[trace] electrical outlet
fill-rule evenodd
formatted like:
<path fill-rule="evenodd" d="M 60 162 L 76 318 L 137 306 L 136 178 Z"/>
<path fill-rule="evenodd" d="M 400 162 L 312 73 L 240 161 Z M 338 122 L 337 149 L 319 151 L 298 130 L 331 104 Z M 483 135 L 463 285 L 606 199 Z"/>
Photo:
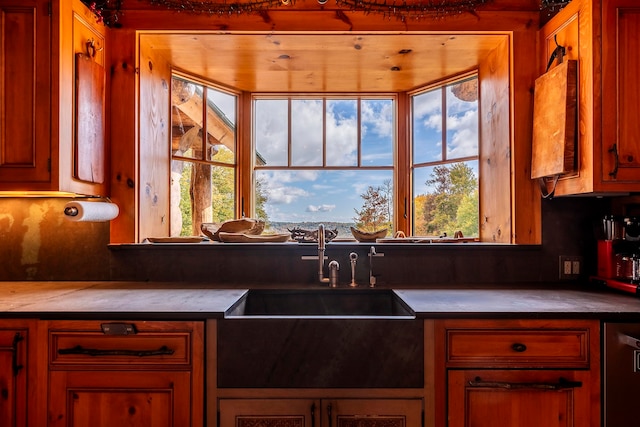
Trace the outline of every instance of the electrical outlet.
<path fill-rule="evenodd" d="M 559 276 L 560 280 L 575 280 L 579 278 L 582 271 L 582 257 L 578 256 L 571 256 L 561 255 L 559 258 Z"/>

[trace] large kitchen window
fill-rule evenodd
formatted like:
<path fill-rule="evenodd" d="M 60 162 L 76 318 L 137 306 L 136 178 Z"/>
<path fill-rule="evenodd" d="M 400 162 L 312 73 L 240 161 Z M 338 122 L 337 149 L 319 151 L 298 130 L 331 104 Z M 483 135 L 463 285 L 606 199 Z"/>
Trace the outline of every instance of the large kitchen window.
<path fill-rule="evenodd" d="M 172 75 L 171 112 L 172 120 L 171 143 L 172 162 L 171 167 L 171 189 L 170 230 L 171 236 L 190 235 L 200 235 L 200 223 L 217 222 L 235 218 L 237 198 L 236 191 L 237 139 L 236 135 L 237 95 L 227 90 L 180 75 Z"/>
<path fill-rule="evenodd" d="M 396 99 L 395 95 L 373 96 L 361 95 L 355 96 L 344 95 L 290 96 L 255 95 L 253 99 L 254 199 L 257 216 L 265 219 L 269 230 L 284 232 L 295 227 L 312 229 L 322 222 L 328 229 L 338 229 L 338 237 L 351 237 L 349 227 L 353 226 L 366 231 L 374 231 L 384 228 L 393 231 L 396 130 Z"/>
<path fill-rule="evenodd" d="M 417 92 L 411 95 L 412 129 L 413 235 L 426 235 L 453 236 L 460 231 L 464 237 L 478 236 L 479 198 L 478 175 L 479 140 L 478 111 L 478 79 L 476 75 L 467 78 Z"/>
<path fill-rule="evenodd" d="M 478 80 L 476 74 L 417 90 L 401 97 L 395 94 L 277 94 L 251 94 L 249 112 L 238 113 L 239 93 L 181 74 L 172 77 L 171 188 L 171 236 L 198 235 L 202 223 L 223 221 L 244 215 L 265 220 L 267 232 L 285 232 L 294 228 L 315 229 L 321 222 L 330 230 L 338 230 L 338 238 L 351 238 L 350 226 L 372 232 L 386 227 L 390 234 L 397 230 L 396 215 L 410 216 L 410 234 L 417 236 L 453 236 L 460 231 L 464 237 L 478 236 L 479 190 Z M 403 108 L 410 113 L 409 129 L 403 130 L 397 119 L 400 99 L 409 104 Z M 237 116 L 251 121 L 250 126 L 237 123 Z M 237 128 L 247 129 L 245 137 L 239 138 Z M 239 181 L 252 184 L 239 186 Z M 399 134 L 408 136 L 399 140 Z"/>

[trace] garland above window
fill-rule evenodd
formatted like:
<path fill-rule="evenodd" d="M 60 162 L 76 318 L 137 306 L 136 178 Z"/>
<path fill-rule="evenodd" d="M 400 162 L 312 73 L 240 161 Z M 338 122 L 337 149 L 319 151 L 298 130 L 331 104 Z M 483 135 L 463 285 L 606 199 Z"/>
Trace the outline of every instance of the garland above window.
<path fill-rule="evenodd" d="M 352 11 L 381 14 L 389 18 L 394 17 L 401 20 L 412 19 L 437 18 L 475 11 L 476 7 L 492 1 L 493 0 L 419 0 L 414 2 L 403 0 L 335 0 L 337 5 L 348 9 Z M 220 15 L 239 15 L 245 13 L 257 12 L 281 6 L 287 6 L 295 2 L 295 0 L 251 0 L 244 2 L 227 3 L 223 1 L 199 0 L 145 0 L 154 5 L 164 6 L 169 9 L 186 12 L 215 14 Z M 321 5 L 327 4 L 329 0 L 316 0 Z"/>
<path fill-rule="evenodd" d="M 477 8 L 494 0 L 418 0 L 414 1 L 406 0 L 335 0 L 336 5 L 357 12 L 380 14 L 389 19 L 394 18 L 404 21 L 408 20 L 437 19 L 467 13 L 475 13 Z M 186 13 L 215 15 L 220 16 L 236 16 L 244 14 L 261 13 L 271 9 L 292 4 L 296 0 L 249 0 L 230 2 L 223 0 L 137 0 L 146 2 L 153 6 Z M 99 22 L 111 27 L 118 27 L 123 0 L 82 0 L 96 15 Z M 558 11 L 568 4 L 572 0 L 541 0 L 540 9 L 553 13 Z M 315 0 L 321 5 L 327 4 L 329 0 Z"/>
<path fill-rule="evenodd" d="M 548 14 L 552 14 L 560 10 L 570 3 L 572 0 L 541 0 L 541 7 L 540 5 L 541 10 L 547 10 Z"/>

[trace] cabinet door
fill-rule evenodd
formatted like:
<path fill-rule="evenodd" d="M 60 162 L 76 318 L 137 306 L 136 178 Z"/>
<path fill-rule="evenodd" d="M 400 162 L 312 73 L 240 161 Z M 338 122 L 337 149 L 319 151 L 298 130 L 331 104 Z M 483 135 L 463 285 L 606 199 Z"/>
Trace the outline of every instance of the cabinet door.
<path fill-rule="evenodd" d="M 337 399 L 339 400 L 323 401 L 323 426 L 350 427 L 411 427 L 423 425 L 422 419 L 423 407 L 421 399 Z"/>
<path fill-rule="evenodd" d="M 448 427 L 464 427 L 468 426 L 481 427 L 585 427 L 598 424 L 600 420 L 596 420 L 590 425 L 590 379 L 588 371 L 512 370 L 493 371 L 489 370 L 451 370 L 448 374 Z"/>
<path fill-rule="evenodd" d="M 48 186 L 51 174 L 50 166 L 51 156 L 51 119 L 50 115 L 51 103 L 50 37 L 51 18 L 48 12 L 49 0 L 3 0 L 0 6 L 0 39 L 2 43 L 0 50 L 0 142 L 0 190 L 27 190 L 38 184 Z"/>
<path fill-rule="evenodd" d="M 602 146 L 603 170 L 603 180 L 640 181 L 640 121 L 637 116 L 640 109 L 640 55 L 640 6 L 636 0 L 608 0 L 603 2 L 602 52 L 603 68 L 603 91 L 602 95 L 603 111 L 603 142 Z"/>
<path fill-rule="evenodd" d="M 0 325 L 0 426 L 27 426 L 27 358 L 26 354 L 28 330 L 16 329 L 4 329 Z"/>
<path fill-rule="evenodd" d="M 319 419 L 320 401 L 312 399 L 221 399 L 219 403 L 219 427 L 310 427 L 319 426 Z"/>
<path fill-rule="evenodd" d="M 97 427 L 129 426 L 136 427 L 184 427 L 202 424 L 192 423 L 191 412 L 190 374 L 186 372 L 156 371 L 139 372 L 75 371 L 55 371 L 50 373 L 49 412 L 49 426 L 82 427 L 88 426 Z"/>
<path fill-rule="evenodd" d="M 48 427 L 75 426 L 107 427 L 120 426 L 143 427 L 201 427 L 204 421 L 203 400 L 203 322 L 157 321 L 118 322 L 85 321 L 49 321 L 43 328 L 47 331 L 49 380 L 48 399 Z"/>

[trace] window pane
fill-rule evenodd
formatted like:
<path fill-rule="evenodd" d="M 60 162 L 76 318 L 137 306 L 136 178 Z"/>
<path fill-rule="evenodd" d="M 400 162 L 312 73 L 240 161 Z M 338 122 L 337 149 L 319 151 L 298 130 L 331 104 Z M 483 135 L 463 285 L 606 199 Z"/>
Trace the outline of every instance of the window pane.
<path fill-rule="evenodd" d="M 322 100 L 294 100 L 291 101 L 291 161 L 293 166 L 322 166 L 323 162 L 322 151 L 323 132 L 322 109 Z"/>
<path fill-rule="evenodd" d="M 200 224 L 204 222 L 219 222 L 235 218 L 235 172 L 233 167 L 218 166 L 174 160 L 172 162 L 171 183 L 170 236 L 181 236 L 200 235 Z"/>
<path fill-rule="evenodd" d="M 357 104 L 357 100 L 351 99 L 346 99 L 342 100 L 326 100 L 326 125 L 327 165 L 332 166 L 358 166 L 358 160 Z"/>
<path fill-rule="evenodd" d="M 424 163 L 443 160 L 442 157 L 442 93 L 441 88 L 427 92 L 412 97 L 412 104 L 413 160 L 414 164 Z"/>
<path fill-rule="evenodd" d="M 255 107 L 254 138 L 255 144 L 256 165 L 281 166 L 288 166 L 288 100 L 276 100 L 256 100 L 254 105 Z"/>
<path fill-rule="evenodd" d="M 172 79 L 171 97 L 172 101 L 172 154 L 176 156 L 187 157 L 197 159 L 203 159 L 202 140 L 202 131 L 203 111 L 202 102 L 203 86 L 181 78 L 173 76 Z"/>
<path fill-rule="evenodd" d="M 478 101 L 477 78 L 473 78 L 447 87 L 447 116 L 446 120 L 447 138 L 447 159 L 455 159 L 478 155 Z"/>
<path fill-rule="evenodd" d="M 206 159 L 231 164 L 235 164 L 236 138 L 236 96 L 211 88 L 207 88 L 207 122 L 206 120 L 207 132 Z"/>
<path fill-rule="evenodd" d="M 362 155 L 361 162 L 362 166 L 393 166 L 393 146 L 395 131 L 394 127 L 395 123 L 394 116 L 393 101 L 389 99 L 371 100 L 361 100 L 361 145 Z"/>
<path fill-rule="evenodd" d="M 353 238 L 348 227 L 357 225 L 358 212 L 362 212 L 371 205 L 376 204 L 378 215 L 370 223 L 371 227 L 383 227 L 393 223 L 393 190 L 392 185 L 394 173 L 390 170 L 376 171 L 354 170 L 347 171 L 341 170 L 335 171 L 319 170 L 309 171 L 257 170 L 256 175 L 256 211 L 262 213 L 261 217 L 266 220 L 268 229 L 275 232 L 287 232 L 287 228 L 300 227 L 304 229 L 315 229 L 320 222 L 330 229 L 338 229 L 338 238 Z M 378 197 L 370 197 L 372 192 L 377 193 Z"/>
<path fill-rule="evenodd" d="M 413 234 L 419 236 L 440 236 L 445 234 L 452 238 L 456 231 L 461 231 L 464 237 L 471 237 L 478 236 L 478 161 L 470 161 L 426 167 L 415 168 L 413 175 Z"/>

